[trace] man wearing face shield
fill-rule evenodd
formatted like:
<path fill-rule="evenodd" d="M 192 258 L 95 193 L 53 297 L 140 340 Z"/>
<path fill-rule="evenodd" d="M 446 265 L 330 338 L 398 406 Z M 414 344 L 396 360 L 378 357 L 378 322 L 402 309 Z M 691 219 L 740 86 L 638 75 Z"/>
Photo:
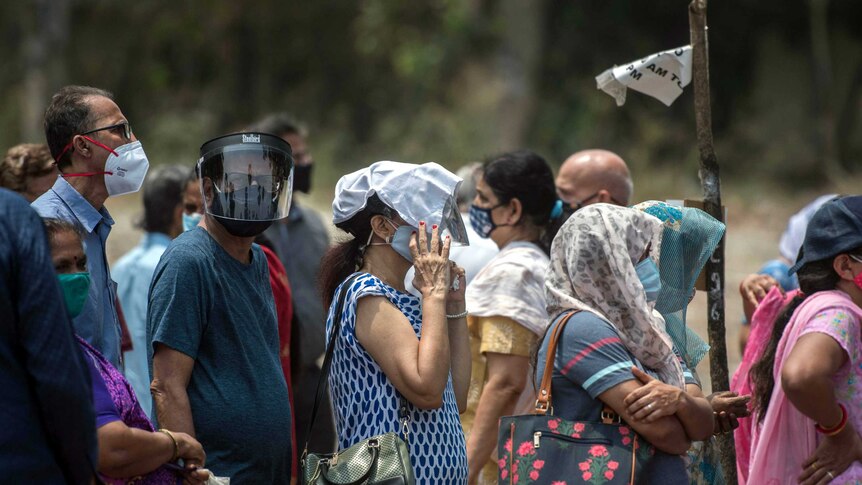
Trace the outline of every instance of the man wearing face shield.
<path fill-rule="evenodd" d="M 76 332 L 96 348 L 116 367 L 122 369 L 120 342 L 121 338 L 120 322 L 118 317 L 116 286 L 110 275 L 105 251 L 106 241 L 114 222 L 104 205 L 107 198 L 136 192 L 140 189 L 149 166 L 147 158 L 141 145 L 132 132 L 129 122 L 114 101 L 111 93 L 97 88 L 81 86 L 66 86 L 54 95 L 46 111 L 44 123 L 47 143 L 61 175 L 51 188 L 31 204 L 42 218 L 55 218 L 71 222 L 83 229 L 89 271 L 92 280 L 88 297 L 80 314 L 73 321 Z"/>
<path fill-rule="evenodd" d="M 268 238 L 285 269 L 290 283 L 294 312 L 290 324 L 289 353 L 297 443 L 304 443 L 306 439 L 307 425 L 314 403 L 314 391 L 321 371 L 320 364 L 325 348 L 323 322 L 326 318 L 315 276 L 319 273 L 322 258 L 330 246 L 329 232 L 322 218 L 311 208 L 294 198 L 287 217 L 270 226 L 263 235 Z M 268 115 L 254 124 L 250 130 L 278 135 L 291 145 L 295 162 L 294 192 L 310 193 L 314 162 L 306 128 L 289 113 L 279 112 Z M 331 418 L 331 404 L 327 395 L 319 405 L 320 411 L 315 430 L 310 439 L 311 449 L 328 449 L 335 440 L 334 423 Z"/>
<path fill-rule="evenodd" d="M 227 476 L 237 483 L 289 483 L 291 471 L 291 413 L 287 389 L 279 358 L 279 341 L 275 309 L 265 256 L 253 239 L 289 211 L 292 186 L 293 160 L 290 146 L 279 137 L 260 133 L 239 133 L 218 137 L 203 144 L 197 167 L 205 213 L 201 224 L 177 237 L 165 252 L 154 274 L 149 297 L 148 334 L 154 404 L 159 427 L 194 435 L 207 451 L 207 466 L 217 476 Z"/>

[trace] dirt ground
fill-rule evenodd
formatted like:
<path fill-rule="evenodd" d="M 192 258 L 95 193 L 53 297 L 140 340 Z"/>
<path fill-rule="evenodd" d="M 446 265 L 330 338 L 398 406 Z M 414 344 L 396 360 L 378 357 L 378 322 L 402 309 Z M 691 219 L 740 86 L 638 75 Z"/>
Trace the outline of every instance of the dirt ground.
<path fill-rule="evenodd" d="M 742 313 L 742 308 L 738 290 L 739 283 L 746 275 L 757 270 L 762 262 L 777 256 L 779 239 L 789 217 L 819 194 L 806 194 L 789 200 L 784 199 L 750 198 L 745 200 L 731 196 L 725 201 L 728 211 L 728 226 L 726 245 L 726 320 L 729 369 L 732 373 L 740 361 L 738 335 Z M 140 196 L 136 194 L 108 200 L 106 204 L 116 223 L 108 240 L 108 259 L 113 262 L 139 242 L 142 233 L 133 225 L 140 213 Z M 706 294 L 699 291 L 688 310 L 688 324 L 706 340 Z M 708 358 L 706 356 L 697 369 L 704 382 L 704 391 L 709 392 L 710 387 Z M 317 207 L 327 220 L 326 205 L 318 203 Z"/>

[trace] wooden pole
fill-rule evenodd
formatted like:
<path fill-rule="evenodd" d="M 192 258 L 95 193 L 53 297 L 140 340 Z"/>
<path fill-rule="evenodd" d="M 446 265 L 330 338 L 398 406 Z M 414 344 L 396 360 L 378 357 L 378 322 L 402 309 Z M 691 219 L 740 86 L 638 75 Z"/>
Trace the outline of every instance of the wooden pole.
<path fill-rule="evenodd" d="M 689 6 L 690 35 L 693 54 L 692 64 L 697 138 L 700 162 L 699 175 L 703 191 L 705 211 L 718 220 L 723 220 L 720 184 L 719 165 L 714 149 L 711 122 L 707 27 L 706 16 L 707 0 L 692 0 Z M 724 237 L 714 254 L 707 263 L 705 269 L 708 288 L 708 333 L 710 349 L 710 373 L 713 392 L 729 390 L 725 321 L 724 288 Z M 727 484 L 734 485 L 738 484 L 733 434 L 722 434 L 718 437 L 722 467 Z"/>

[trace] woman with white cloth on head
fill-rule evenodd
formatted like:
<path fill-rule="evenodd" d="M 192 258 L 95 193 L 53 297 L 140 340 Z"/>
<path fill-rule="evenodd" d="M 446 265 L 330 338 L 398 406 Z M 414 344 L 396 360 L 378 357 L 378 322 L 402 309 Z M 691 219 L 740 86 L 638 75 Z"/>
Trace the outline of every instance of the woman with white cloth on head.
<path fill-rule="evenodd" d="M 464 483 L 468 473 L 464 438 L 458 415 L 465 406 L 470 373 L 470 362 L 464 298 L 464 271 L 448 259 L 450 244 L 468 243 L 453 194 L 462 180 L 435 163 L 419 165 L 394 162 L 379 162 L 339 179 L 333 204 L 333 223 L 354 237 L 330 250 L 322 262 L 320 278 L 326 307 L 330 307 L 326 333 L 331 334 L 336 318 L 340 318 L 340 330 L 336 338 L 329 380 L 340 450 L 368 438 L 390 432 L 402 433 L 398 407 L 401 396 L 409 402 L 407 432 L 410 458 L 417 484 Z M 417 271 L 413 284 L 422 295 L 421 299 L 406 292 L 404 277 L 411 266 Z M 342 315 L 334 315 L 338 298 L 346 291 Z M 343 283 L 358 272 L 348 287 Z"/>
<path fill-rule="evenodd" d="M 467 288 L 467 299 L 473 368 L 467 411 L 461 420 L 468 435 L 467 448 L 470 470 L 469 483 L 497 483 L 496 444 L 500 417 L 515 413 L 519 399 L 535 401 L 535 393 L 530 385 L 530 357 L 540 336 L 544 334 L 548 322 L 543 291 L 544 275 L 549 262 L 548 251 L 562 215 L 562 202 L 557 199 L 552 171 L 544 159 L 532 152 L 520 151 L 501 155 L 485 163 L 477 174 L 476 197 L 470 211 L 471 226 L 481 237 L 490 238 L 501 250 L 479 273 Z"/>

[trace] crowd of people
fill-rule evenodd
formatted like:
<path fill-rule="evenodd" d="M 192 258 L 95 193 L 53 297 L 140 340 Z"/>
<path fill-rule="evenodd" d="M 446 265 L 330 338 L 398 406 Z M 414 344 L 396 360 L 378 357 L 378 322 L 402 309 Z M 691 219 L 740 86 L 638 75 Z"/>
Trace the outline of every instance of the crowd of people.
<path fill-rule="evenodd" d="M 313 161 L 305 127 L 285 112 L 270 115 L 240 130 L 203 142 L 197 162 L 153 167 L 112 94 L 96 87 L 66 86 L 53 96 L 43 119 L 47 143 L 15 145 L 0 163 L 0 308 L 6 316 L 0 335 L 0 414 L 0 477 L 7 483 L 317 483 L 323 466 L 337 467 L 339 454 L 308 469 L 309 456 L 347 450 L 386 434 L 400 437 L 409 456 L 409 484 L 599 483 L 588 465 L 581 476 L 554 476 L 554 464 L 533 460 L 530 469 L 515 469 L 512 445 L 500 428 L 501 417 L 552 411 L 555 418 L 581 426 L 610 419 L 625 425 L 648 454 L 631 483 L 725 483 L 714 435 L 734 432 L 740 483 L 862 483 L 862 414 L 858 407 L 862 367 L 862 196 L 822 196 L 792 218 L 780 244 L 780 257 L 744 279 L 739 289 L 745 311 L 742 362 L 728 391 L 705 395 L 696 368 L 710 348 L 685 322 L 699 274 L 725 235 L 725 225 L 699 209 L 650 200 L 632 205 L 634 185 L 625 161 L 609 150 L 589 149 L 570 155 L 555 176 L 550 162 L 530 150 L 510 151 L 452 172 L 435 163 L 376 162 L 340 178 L 333 194 L 331 221 L 340 233 L 334 245 L 324 219 L 291 196 L 310 191 Z M 114 222 L 104 201 L 142 190 L 141 242 L 113 264 L 105 248 Z M 619 463 L 611 460 L 604 477 L 611 480 Z M 539 387 L 546 368 L 550 385 Z"/>

